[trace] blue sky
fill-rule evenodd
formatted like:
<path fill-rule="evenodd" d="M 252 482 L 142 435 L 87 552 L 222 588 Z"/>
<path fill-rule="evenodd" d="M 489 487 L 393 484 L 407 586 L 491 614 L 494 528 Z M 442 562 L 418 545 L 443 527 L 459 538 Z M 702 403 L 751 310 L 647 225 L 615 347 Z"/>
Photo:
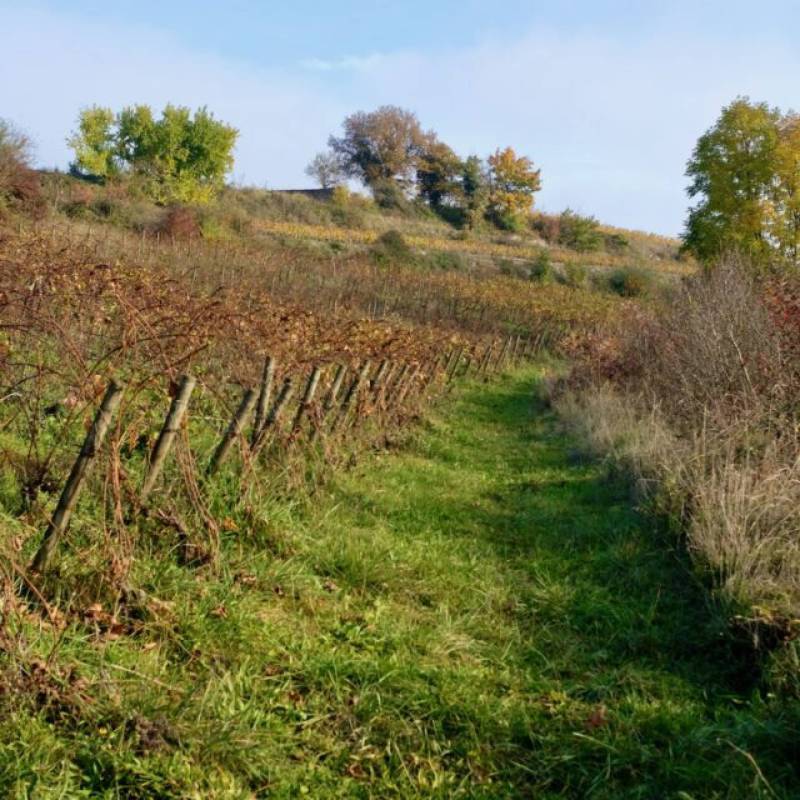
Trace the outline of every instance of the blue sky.
<path fill-rule="evenodd" d="M 721 106 L 741 93 L 784 107 L 800 107 L 800 0 L 674 2 L 471 0 L 427 2 L 243 2 L 102 2 L 92 1 L 12 3 L 0 0 L 0 114 L 24 128 L 37 144 L 37 160 L 45 166 L 66 166 L 70 154 L 64 142 L 80 107 L 96 102 L 118 108 L 129 103 L 206 105 L 241 131 L 234 177 L 241 182 L 277 187 L 307 185 L 302 169 L 348 112 L 392 102 L 415 110 L 426 128 L 433 128 L 461 154 L 486 154 L 508 144 L 533 158 L 542 171 L 543 187 L 537 205 L 553 212 L 568 206 L 614 224 L 674 234 L 680 230 L 686 209 L 684 165 L 697 136 L 713 122 Z"/>

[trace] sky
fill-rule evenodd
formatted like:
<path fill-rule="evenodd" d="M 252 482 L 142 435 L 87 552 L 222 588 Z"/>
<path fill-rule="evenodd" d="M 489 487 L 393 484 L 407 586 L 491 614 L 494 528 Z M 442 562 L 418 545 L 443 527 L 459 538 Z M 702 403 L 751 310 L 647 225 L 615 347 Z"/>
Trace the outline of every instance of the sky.
<path fill-rule="evenodd" d="M 669 234 L 680 233 L 687 209 L 685 165 L 696 140 L 738 94 L 788 109 L 800 106 L 800 0 L 626 2 L 622 0 L 394 0 L 339 0 L 335 3 L 180 0 L 0 2 L 0 117 L 11 120 L 34 140 L 40 166 L 67 168 L 71 154 L 65 142 L 82 107 L 98 104 L 118 109 L 131 104 L 204 106 L 240 130 L 233 180 L 252 185 L 287 189 L 311 185 L 303 169 L 349 113 L 392 103 L 415 111 L 425 129 L 433 129 L 461 155 L 486 155 L 506 145 L 532 158 L 543 174 L 536 206 L 555 213 L 568 207 L 611 224 Z"/>

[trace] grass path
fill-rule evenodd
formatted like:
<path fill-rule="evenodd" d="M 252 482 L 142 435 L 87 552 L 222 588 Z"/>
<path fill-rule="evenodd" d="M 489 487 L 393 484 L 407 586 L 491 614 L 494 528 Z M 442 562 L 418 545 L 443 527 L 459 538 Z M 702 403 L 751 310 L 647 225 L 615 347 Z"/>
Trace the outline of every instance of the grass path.
<path fill-rule="evenodd" d="M 176 604 L 175 630 L 150 629 L 151 646 L 121 640 L 98 645 L 76 636 L 59 654 L 106 683 L 92 683 L 94 700 L 75 720 L 54 722 L 41 713 L 21 712 L 1 722 L 0 785 L 26 797 L 245 797 L 698 798 L 800 797 L 795 713 L 755 693 L 720 633 L 679 552 L 636 516 L 624 488 L 606 479 L 600 466 L 575 458 L 555 419 L 533 395 L 537 376 L 531 369 L 491 385 L 468 385 L 406 444 L 391 452 L 372 455 L 335 480 L 306 507 L 279 504 L 263 509 L 264 524 L 226 541 L 226 573 L 210 582 L 181 567 L 153 567 L 152 589 Z"/>

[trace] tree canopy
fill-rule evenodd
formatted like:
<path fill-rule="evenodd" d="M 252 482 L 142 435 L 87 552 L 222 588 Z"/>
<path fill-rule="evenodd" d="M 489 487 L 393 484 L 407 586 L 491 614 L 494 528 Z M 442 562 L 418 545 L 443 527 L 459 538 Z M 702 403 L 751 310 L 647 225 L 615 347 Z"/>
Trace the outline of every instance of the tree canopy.
<path fill-rule="evenodd" d="M 320 181 L 318 167 L 336 163 L 345 175 L 359 180 L 372 191 L 373 196 L 380 205 L 402 209 L 411 208 L 410 201 L 415 198 L 449 220 L 472 227 L 485 218 L 503 227 L 515 227 L 531 209 L 534 194 L 541 186 L 540 172 L 529 158 L 517 155 L 512 148 L 499 149 L 485 161 L 474 155 L 464 160 L 433 131 L 424 131 L 415 113 L 388 104 L 370 112 L 358 112 L 345 118 L 342 135 L 329 137 L 330 154 L 318 154 L 307 171 Z"/>
<path fill-rule="evenodd" d="M 541 189 L 540 170 L 534 169 L 533 162 L 525 156 L 518 156 L 510 146 L 504 149 L 497 149 L 488 159 L 490 188 L 488 204 L 488 213 L 496 222 L 504 226 L 512 226 L 519 221 L 520 217 L 531 210 L 533 203 L 533 194 Z"/>
<path fill-rule="evenodd" d="M 725 251 L 738 251 L 758 264 L 777 258 L 797 265 L 800 242 L 800 124 L 796 115 L 782 113 L 764 103 L 752 103 L 748 98 L 738 98 L 722 110 L 714 126 L 700 137 L 687 166 L 687 175 L 691 180 L 687 194 L 699 200 L 689 211 L 684 240 L 686 248 L 703 260 L 711 260 Z"/>
<path fill-rule="evenodd" d="M 454 151 L 445 143 L 439 140 L 435 135 L 429 134 L 418 157 L 416 178 L 418 193 L 432 208 L 440 208 L 446 200 L 458 194 L 459 190 L 459 179 L 463 170 L 463 163 Z"/>
<path fill-rule="evenodd" d="M 330 136 L 329 143 L 331 150 L 339 159 L 345 173 L 349 176 L 360 180 L 370 188 L 384 181 L 393 181 L 405 189 L 413 184 L 418 159 L 426 143 L 426 137 L 415 114 L 395 106 L 385 105 L 372 112 L 357 112 L 344 119 L 342 137 Z"/>
<path fill-rule="evenodd" d="M 236 129 L 218 120 L 204 107 L 193 113 L 186 107 L 168 105 L 157 120 L 149 106 L 139 105 L 125 108 L 116 115 L 110 109 L 97 106 L 85 109 L 79 115 L 78 128 L 67 141 L 75 154 L 75 167 L 83 173 L 105 179 L 128 175 L 140 182 L 144 190 L 158 202 L 207 202 L 220 187 L 233 165 L 233 151 L 238 134 Z"/>

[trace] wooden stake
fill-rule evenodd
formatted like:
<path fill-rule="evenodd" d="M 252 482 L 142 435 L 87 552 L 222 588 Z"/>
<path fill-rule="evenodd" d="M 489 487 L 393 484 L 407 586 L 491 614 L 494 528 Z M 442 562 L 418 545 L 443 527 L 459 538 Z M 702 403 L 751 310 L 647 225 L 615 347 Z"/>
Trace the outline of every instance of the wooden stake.
<path fill-rule="evenodd" d="M 496 370 L 501 369 L 504 364 L 508 350 L 512 341 L 512 337 L 509 336 L 505 341 L 502 349 L 496 362 L 494 366 Z"/>
<path fill-rule="evenodd" d="M 152 490 L 161 471 L 164 463 L 173 445 L 175 437 L 179 430 L 188 407 L 189 400 L 196 383 L 195 379 L 189 376 L 183 376 L 180 380 L 177 391 L 174 397 L 162 428 L 152 451 L 148 470 L 140 492 L 140 503 L 143 505 Z"/>
<path fill-rule="evenodd" d="M 386 386 L 386 394 L 390 406 L 396 396 L 398 388 L 402 383 L 409 369 L 409 364 L 404 363 L 396 374 L 391 384 Z"/>
<path fill-rule="evenodd" d="M 420 368 L 416 365 L 403 385 L 398 391 L 395 402 L 395 406 L 399 408 L 407 395 L 416 378 Z"/>
<path fill-rule="evenodd" d="M 41 544 L 31 564 L 31 570 L 41 573 L 45 571 L 59 539 L 68 526 L 69 522 L 90 467 L 102 445 L 121 399 L 123 387 L 112 380 L 108 387 L 65 485 L 54 513 L 46 530 Z"/>
<path fill-rule="evenodd" d="M 322 405 L 321 413 L 317 424 L 311 432 L 311 441 L 315 440 L 324 424 L 324 422 L 335 403 L 348 368 L 344 365 L 338 365 L 335 372 L 332 382 L 325 395 Z"/>
<path fill-rule="evenodd" d="M 299 430 L 302 420 L 304 414 L 312 402 L 318 386 L 321 375 L 321 369 L 316 365 L 312 370 L 305 388 L 304 393 L 294 418 L 291 429 L 294 434 Z"/>
<path fill-rule="evenodd" d="M 326 415 L 333 407 L 336 401 L 347 371 L 346 365 L 338 365 L 332 382 L 323 402 L 323 414 Z"/>
<path fill-rule="evenodd" d="M 274 359 L 268 355 L 265 359 L 260 386 L 254 422 L 251 434 L 251 446 L 255 441 L 258 433 L 265 419 L 269 405 L 274 374 Z"/>
<path fill-rule="evenodd" d="M 213 454 L 206 470 L 207 475 L 213 475 L 227 456 L 236 439 L 241 435 L 252 412 L 256 402 L 256 392 L 252 389 L 247 389 L 220 442 Z"/>
<path fill-rule="evenodd" d="M 463 346 L 457 348 L 449 366 L 447 373 L 447 382 L 449 383 L 454 377 L 461 360 L 461 357 L 464 349 Z"/>
<path fill-rule="evenodd" d="M 370 383 L 370 388 L 376 395 L 382 383 L 386 376 L 391 363 L 388 359 L 384 359 L 380 364 L 376 373 Z"/>
<path fill-rule="evenodd" d="M 495 343 L 493 340 L 487 347 L 479 365 L 478 370 L 479 374 L 484 374 L 487 372 L 490 361 L 494 350 Z"/>
<path fill-rule="evenodd" d="M 352 403 L 360 388 L 366 380 L 371 365 L 369 360 L 366 360 L 351 383 L 345 395 L 338 414 L 331 429 L 336 430 L 346 417 Z"/>
<path fill-rule="evenodd" d="M 294 392 L 294 387 L 291 377 L 286 377 L 278 395 L 264 422 L 258 432 L 252 447 L 253 451 L 258 450 L 263 444 L 266 435 L 270 428 L 274 427 L 279 420 L 285 408 Z"/>

